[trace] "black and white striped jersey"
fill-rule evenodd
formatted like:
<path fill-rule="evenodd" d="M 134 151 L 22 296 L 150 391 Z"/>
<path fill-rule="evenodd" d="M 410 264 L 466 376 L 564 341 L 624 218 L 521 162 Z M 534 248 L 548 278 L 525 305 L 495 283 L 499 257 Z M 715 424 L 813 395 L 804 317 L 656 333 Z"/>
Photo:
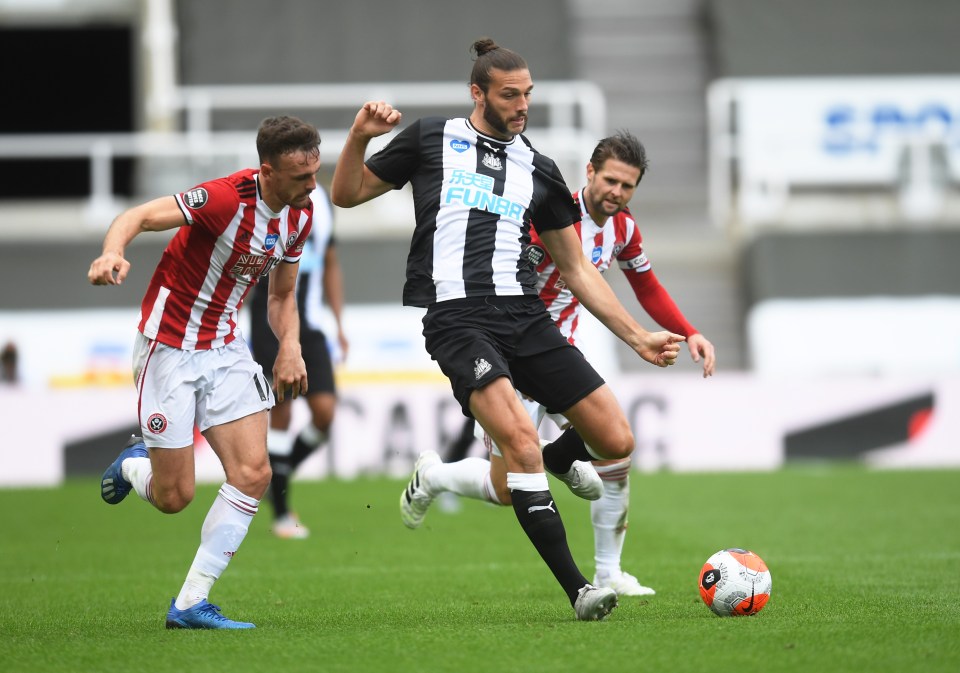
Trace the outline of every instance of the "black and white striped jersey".
<path fill-rule="evenodd" d="M 381 179 L 399 188 L 410 181 L 413 190 L 416 224 L 408 257 L 403 304 L 423 307 L 450 299 L 496 295 L 537 295 L 536 260 L 527 259 L 530 225 L 534 223 L 538 231 L 566 227 L 579 220 L 580 213 L 554 161 L 536 151 L 522 134 L 507 142 L 484 136 L 465 118 L 426 117 L 415 122 L 365 162 L 371 171 Z"/>

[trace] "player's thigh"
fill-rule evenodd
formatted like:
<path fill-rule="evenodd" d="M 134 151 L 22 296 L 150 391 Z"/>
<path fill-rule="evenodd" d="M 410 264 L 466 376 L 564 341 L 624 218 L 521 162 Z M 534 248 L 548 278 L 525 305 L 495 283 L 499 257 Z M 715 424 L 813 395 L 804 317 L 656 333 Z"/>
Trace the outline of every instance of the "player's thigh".
<path fill-rule="evenodd" d="M 562 413 L 570 421 L 584 441 L 604 459 L 616 459 L 628 457 L 634 448 L 634 439 L 625 415 L 612 391 L 605 383 Z"/>
<path fill-rule="evenodd" d="M 261 498 L 269 482 L 270 470 L 268 455 L 266 449 L 267 415 L 265 411 L 260 411 L 229 422 L 212 426 L 204 431 L 204 436 L 220 460 L 226 475 L 226 481 L 247 495 L 257 498 Z"/>
<path fill-rule="evenodd" d="M 311 390 L 306 399 L 311 415 L 312 422 L 318 430 L 327 431 L 330 427 L 334 418 L 337 399 L 334 394 L 325 392 L 315 393 Z"/>
<path fill-rule="evenodd" d="M 179 512 L 193 500 L 195 493 L 195 465 L 194 448 L 192 444 L 181 448 L 149 448 L 151 463 L 153 500 L 164 512 Z"/>
<path fill-rule="evenodd" d="M 519 399 L 508 377 L 500 377 L 486 385 L 473 391 L 469 398 L 470 410 L 474 417 L 500 449 L 509 471 L 526 473 L 542 471 L 542 461 L 536 429 Z"/>
<path fill-rule="evenodd" d="M 309 390 L 306 400 L 310 411 L 313 424 L 319 429 L 325 431 L 330 427 L 335 413 L 336 401 L 336 389 L 332 363 L 326 339 L 323 333 L 317 330 L 301 330 L 302 351 L 308 375 Z"/>

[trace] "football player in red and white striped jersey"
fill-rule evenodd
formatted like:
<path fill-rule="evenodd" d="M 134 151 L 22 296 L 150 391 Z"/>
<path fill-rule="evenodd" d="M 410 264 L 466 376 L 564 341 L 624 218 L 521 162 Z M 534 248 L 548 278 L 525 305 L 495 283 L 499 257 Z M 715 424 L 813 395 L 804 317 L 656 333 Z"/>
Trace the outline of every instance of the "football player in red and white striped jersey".
<path fill-rule="evenodd" d="M 142 302 L 134 355 L 134 375 L 138 391 L 138 412 L 142 438 L 135 436 L 102 478 L 102 498 L 111 505 L 120 502 L 131 489 L 163 513 L 181 512 L 193 499 L 195 490 L 194 429 L 200 430 L 221 461 L 226 478 L 201 530 L 201 543 L 179 595 L 171 601 L 166 623 L 168 628 L 253 628 L 253 623 L 228 620 L 206 598 L 242 541 L 272 477 L 266 449 L 267 411 L 274 405 L 274 394 L 237 328 L 237 314 L 248 292 L 259 279 L 270 274 L 268 318 L 280 344 L 272 375 L 277 398 L 282 401 L 286 390 L 296 397 L 307 392 L 307 376 L 299 341 L 299 319 L 294 292 L 300 257 L 312 225 L 311 192 L 316 188 L 320 137 L 315 127 L 291 116 L 265 118 L 256 137 L 261 166 L 205 182 L 185 192 L 152 200 L 121 213 L 106 232 L 102 254 L 91 263 L 87 278 L 94 285 L 121 285 L 131 269 L 123 251 L 139 233 L 177 229 L 154 272 Z"/>
<path fill-rule="evenodd" d="M 643 249 L 641 233 L 627 205 L 634 194 L 647 167 L 646 153 L 642 144 L 629 132 L 621 131 L 599 142 L 586 168 L 587 186 L 573 195 L 581 209 L 582 219 L 577 226 L 585 255 L 603 274 L 615 261 L 624 274 L 642 308 L 662 327 L 685 336 L 687 345 L 693 361 L 702 362 L 704 378 L 713 375 L 715 367 L 715 351 L 713 345 L 689 323 L 654 273 Z M 591 517 L 594 529 L 596 570 L 594 585 L 611 587 L 620 595 L 651 595 L 655 592 L 621 569 L 620 561 L 628 520 L 630 459 L 593 462 L 604 485 L 603 496 L 591 502 Z M 540 295 L 554 320 L 571 344 L 580 346 L 578 328 L 582 308 L 580 302 L 566 287 L 552 259 L 534 231 L 531 244 L 544 252 L 538 267 Z M 552 419 L 562 428 L 569 423 L 562 416 L 556 415 Z M 542 416 L 546 410 L 533 408 L 530 413 Z"/>

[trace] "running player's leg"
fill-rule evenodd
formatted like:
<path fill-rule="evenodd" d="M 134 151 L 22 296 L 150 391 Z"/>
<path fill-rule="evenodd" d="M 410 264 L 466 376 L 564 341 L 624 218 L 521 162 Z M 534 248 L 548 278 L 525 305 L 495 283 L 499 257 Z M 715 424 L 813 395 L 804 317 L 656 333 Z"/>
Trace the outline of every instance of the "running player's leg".
<path fill-rule="evenodd" d="M 550 491 L 540 454 L 539 436 L 507 378 L 501 378 L 474 392 L 470 398 L 470 405 L 474 415 L 500 449 L 514 511 L 521 526 L 575 607 L 589 583 L 579 570 L 570 552 L 563 523 L 555 501 Z M 582 616 L 578 610 L 579 618 L 598 618 L 594 616 Z"/>
<path fill-rule="evenodd" d="M 310 419 L 291 441 L 289 433 L 292 399 L 277 405 L 271 410 L 270 429 L 268 433 L 268 448 L 273 474 L 269 491 L 274 520 L 271 531 L 279 537 L 301 539 L 309 537 L 309 529 L 301 523 L 297 514 L 290 504 L 290 497 L 294 475 L 302 463 L 328 440 L 336 405 L 335 386 L 332 363 L 324 334 L 320 330 L 304 329 L 301 333 L 301 348 L 306 366 L 310 389 L 305 399 L 310 412 Z M 276 430 L 283 427 L 283 446 L 278 446 L 280 439 Z"/>
<path fill-rule="evenodd" d="M 542 379 L 539 390 L 551 390 L 550 400 L 560 408 L 571 406 L 583 393 L 603 382 L 590 367 L 568 391 L 564 359 L 541 358 L 543 352 L 565 347 L 575 351 L 563 338 L 540 303 L 518 297 L 499 300 L 451 302 L 430 306 L 424 318 L 424 333 L 427 349 L 450 380 L 455 395 L 466 415 L 473 416 L 499 447 L 504 458 L 507 485 L 518 522 L 567 595 L 579 619 L 601 619 L 616 605 L 616 594 L 610 590 L 591 587 L 574 562 L 568 546 L 564 527 L 544 470 L 537 431 L 518 398 L 511 377 L 519 374 L 527 379 Z M 413 487 L 418 480 L 418 470 L 411 481 Z M 401 511 L 406 498 L 402 495 Z"/>
<path fill-rule="evenodd" d="M 301 331 L 301 345 L 310 387 L 306 400 L 310 413 L 310 419 L 294 439 L 290 455 L 291 466 L 293 473 L 317 449 L 327 442 L 335 413 L 337 400 L 333 366 L 325 335 L 319 330 L 306 330 Z"/>
<path fill-rule="evenodd" d="M 628 519 L 630 500 L 630 481 L 631 459 L 596 462 L 595 467 L 604 484 L 604 492 L 600 499 L 591 503 L 591 520 L 594 532 L 596 570 L 593 585 L 612 588 L 621 596 L 646 596 L 655 594 L 654 589 L 641 584 L 637 578 L 623 570 L 621 566 L 622 552 L 628 528 Z"/>
<path fill-rule="evenodd" d="M 500 450 L 487 432 L 473 418 L 469 418 L 462 431 L 457 443 L 466 443 L 464 436 L 469 429 L 469 442 L 480 441 L 486 449 L 487 458 L 465 457 L 434 464 L 422 474 L 423 488 L 434 498 L 446 492 L 499 505 L 512 505 L 510 491 L 506 484 L 507 469 Z M 542 406 L 537 401 L 521 398 L 521 402 L 531 421 L 538 427 L 545 412 Z"/>
<path fill-rule="evenodd" d="M 125 481 L 140 497 L 164 513 L 180 512 L 193 500 L 195 491 L 195 474 L 193 442 L 195 428 L 196 368 L 202 367 L 201 358 L 196 358 L 190 353 L 150 340 L 138 332 L 134 346 L 134 376 L 138 391 L 141 428 L 141 437 L 133 437 L 116 464 L 118 470 L 117 481 Z"/>
<path fill-rule="evenodd" d="M 496 481 L 505 480 L 515 513 L 523 529 L 568 596 L 579 620 L 602 620 L 617 604 L 616 594 L 608 588 L 596 588 L 587 581 L 572 558 L 560 513 L 551 493 L 540 457 L 540 442 L 532 422 L 524 424 L 519 410 L 504 411 L 504 406 L 523 408 L 506 379 L 498 379 L 502 384 L 495 382 L 473 393 L 470 402 L 475 415 L 503 456 L 491 455 L 491 476 Z"/>
<path fill-rule="evenodd" d="M 634 438 L 622 409 L 608 385 L 603 384 L 562 412 L 572 425 L 558 440 L 544 449 L 544 461 L 554 473 L 563 473 L 570 469 L 575 461 L 624 459 L 630 456 L 634 448 Z"/>
<path fill-rule="evenodd" d="M 251 628 L 252 624 L 228 620 L 208 609 L 207 598 L 212 588 L 238 550 L 259 507 L 259 503 L 270 483 L 271 472 L 266 449 L 267 412 L 273 405 L 274 399 L 259 366 L 251 357 L 246 345 L 238 340 L 223 348 L 207 352 L 202 357 L 208 358 L 207 372 L 197 405 L 197 424 L 222 464 L 226 478 L 207 514 L 201 530 L 201 542 L 179 595 L 174 600 L 167 618 L 168 628 Z M 194 615 L 191 610 L 201 611 Z"/>
<path fill-rule="evenodd" d="M 205 436 L 222 462 L 226 478 L 209 510 L 201 530 L 201 543 L 180 593 L 176 600 L 176 608 L 183 610 L 206 600 L 215 582 L 221 575 L 243 541 L 269 482 L 269 464 L 263 450 L 263 443 L 266 430 L 266 412 L 258 412 L 232 422 L 212 427 L 205 432 Z"/>

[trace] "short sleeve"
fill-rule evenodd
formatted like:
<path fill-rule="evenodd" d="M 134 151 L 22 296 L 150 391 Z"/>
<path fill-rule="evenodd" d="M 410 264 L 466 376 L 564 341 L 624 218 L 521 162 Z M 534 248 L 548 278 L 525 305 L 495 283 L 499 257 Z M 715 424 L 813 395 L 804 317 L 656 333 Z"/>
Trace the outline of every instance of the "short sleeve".
<path fill-rule="evenodd" d="M 365 164 L 376 176 L 385 182 L 392 184 L 398 189 L 407 183 L 419 167 L 421 151 L 421 120 L 417 120 L 398 134 L 383 148 L 368 159 Z"/>

